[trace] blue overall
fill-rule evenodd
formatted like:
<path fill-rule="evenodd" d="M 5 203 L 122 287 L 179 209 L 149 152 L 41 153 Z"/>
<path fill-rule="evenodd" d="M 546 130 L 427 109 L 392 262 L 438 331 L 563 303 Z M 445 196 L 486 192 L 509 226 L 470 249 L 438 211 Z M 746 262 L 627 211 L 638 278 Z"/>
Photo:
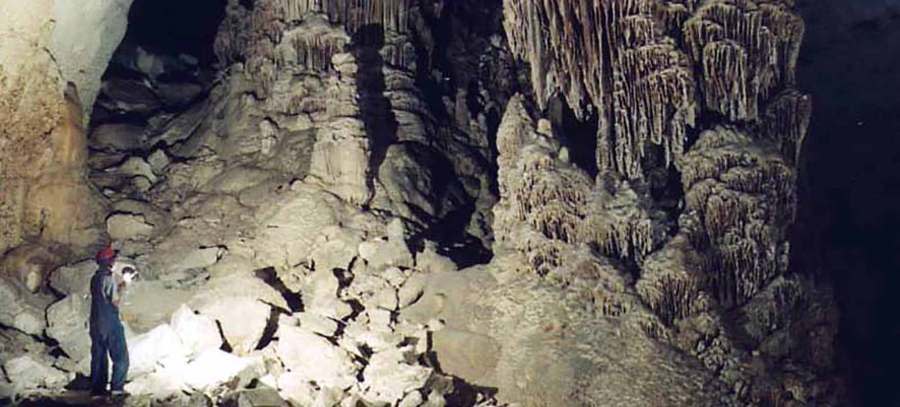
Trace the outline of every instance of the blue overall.
<path fill-rule="evenodd" d="M 113 367 L 111 390 L 120 392 L 123 388 L 129 365 L 129 359 L 123 326 L 120 319 L 117 303 L 119 294 L 117 285 L 108 264 L 102 264 L 91 279 L 91 293 L 92 297 L 90 321 L 90 334 L 92 342 L 91 351 L 91 375 L 92 393 L 102 393 L 106 391 L 109 369 L 107 355 L 112 359 Z"/>

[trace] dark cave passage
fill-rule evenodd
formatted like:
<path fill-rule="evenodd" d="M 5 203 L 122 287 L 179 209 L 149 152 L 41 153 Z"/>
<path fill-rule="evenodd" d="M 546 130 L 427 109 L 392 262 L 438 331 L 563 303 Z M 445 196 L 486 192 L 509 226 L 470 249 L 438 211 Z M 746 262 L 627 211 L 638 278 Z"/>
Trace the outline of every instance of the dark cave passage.
<path fill-rule="evenodd" d="M 826 2 L 801 2 L 807 29 L 798 69 L 801 86 L 813 95 L 813 116 L 803 155 L 797 227 L 794 231 L 792 265 L 795 270 L 817 274 L 832 281 L 840 310 L 840 330 L 837 339 L 838 365 L 847 376 L 855 405 L 899 405 L 900 401 L 894 371 L 900 360 L 900 319 L 897 315 L 900 303 L 896 290 L 900 289 L 900 241 L 897 231 L 900 226 L 900 151 L 900 106 L 896 100 L 900 90 L 900 54 L 894 51 L 900 48 L 900 1 Z"/>

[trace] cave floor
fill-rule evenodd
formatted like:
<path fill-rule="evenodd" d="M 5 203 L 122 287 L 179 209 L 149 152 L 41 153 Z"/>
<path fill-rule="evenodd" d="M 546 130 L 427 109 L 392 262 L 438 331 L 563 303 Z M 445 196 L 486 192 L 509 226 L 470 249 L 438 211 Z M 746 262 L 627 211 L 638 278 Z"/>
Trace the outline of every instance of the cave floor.
<path fill-rule="evenodd" d="M 20 406 L 49 407 L 78 406 L 90 406 L 113 407 L 129 406 L 140 405 L 139 400 L 132 396 L 121 398 L 93 398 L 88 390 L 70 390 L 62 393 L 48 394 L 35 397 L 31 397 L 16 404 Z"/>

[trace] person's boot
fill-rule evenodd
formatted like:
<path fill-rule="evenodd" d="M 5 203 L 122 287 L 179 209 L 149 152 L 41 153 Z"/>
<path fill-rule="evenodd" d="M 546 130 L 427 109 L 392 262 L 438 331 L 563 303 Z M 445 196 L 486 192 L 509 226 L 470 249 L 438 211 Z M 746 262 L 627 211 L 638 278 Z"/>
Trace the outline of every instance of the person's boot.
<path fill-rule="evenodd" d="M 100 390 L 92 389 L 90 392 L 91 397 L 94 398 L 104 398 L 110 396 L 111 392 L 107 390 Z"/>

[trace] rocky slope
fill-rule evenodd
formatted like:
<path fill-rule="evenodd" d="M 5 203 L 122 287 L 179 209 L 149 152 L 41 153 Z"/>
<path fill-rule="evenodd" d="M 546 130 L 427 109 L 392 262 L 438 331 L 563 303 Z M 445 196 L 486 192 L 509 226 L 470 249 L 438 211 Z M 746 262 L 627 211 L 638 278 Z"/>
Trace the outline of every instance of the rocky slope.
<path fill-rule="evenodd" d="M 299 406 L 316 405 L 839 405 L 843 394 L 832 365 L 836 315 L 829 288 L 788 270 L 788 231 L 796 214 L 796 164 L 809 122 L 810 99 L 796 88 L 794 68 L 804 29 L 791 1 L 665 0 L 451 2 L 407 0 L 230 0 L 213 46 L 219 65 L 208 68 L 189 56 L 159 55 L 128 42 L 119 47 L 99 87 L 85 137 L 81 83 L 69 73 L 21 72 L 0 84 L 56 113 L 49 122 L 13 97 L 0 97 L 15 123 L 2 154 L 5 180 L 49 179 L 47 194 L 73 197 L 71 205 L 30 216 L 41 192 L 4 187 L 6 223 L 0 315 L 0 397 L 54 392 L 88 370 L 87 281 L 94 268 L 86 254 L 109 238 L 143 274 L 129 289 L 123 309 L 132 357 L 129 389 L 135 402 L 264 405 L 267 399 Z M 23 165 L 45 150 L 45 167 Z M 50 81 L 44 89 L 24 82 L 31 76 Z"/>

